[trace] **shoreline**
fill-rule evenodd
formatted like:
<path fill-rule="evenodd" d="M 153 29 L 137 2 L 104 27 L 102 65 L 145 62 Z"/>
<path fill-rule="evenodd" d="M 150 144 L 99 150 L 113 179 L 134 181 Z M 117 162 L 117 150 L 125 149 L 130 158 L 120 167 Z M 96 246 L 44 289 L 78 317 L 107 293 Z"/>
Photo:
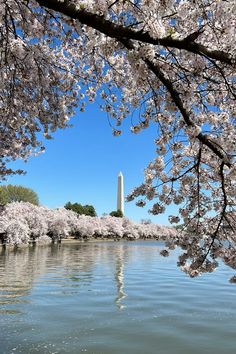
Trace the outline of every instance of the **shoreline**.
<path fill-rule="evenodd" d="M 127 242 L 142 241 L 160 241 L 164 242 L 164 240 L 159 238 L 152 237 L 146 238 L 131 239 L 127 238 L 122 238 L 118 239 L 114 238 L 98 238 L 82 239 L 78 239 L 71 237 L 67 237 L 69 238 L 62 238 L 64 239 L 48 242 L 37 242 L 31 241 L 28 243 L 23 243 L 18 245 L 6 244 L 0 244 L 0 249 L 13 250 L 19 249 L 23 249 L 27 247 L 43 246 L 69 244 L 75 243 L 82 244 L 88 243 L 105 242 L 118 242 L 123 241 Z"/>

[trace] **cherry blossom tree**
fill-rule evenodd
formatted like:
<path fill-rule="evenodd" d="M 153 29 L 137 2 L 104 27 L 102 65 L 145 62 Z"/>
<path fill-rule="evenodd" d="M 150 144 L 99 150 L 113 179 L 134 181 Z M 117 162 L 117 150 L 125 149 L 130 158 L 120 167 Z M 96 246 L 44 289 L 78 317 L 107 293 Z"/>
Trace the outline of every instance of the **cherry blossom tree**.
<path fill-rule="evenodd" d="M 236 106 L 235 102 L 236 32 L 236 4 L 234 0 L 179 0 L 24 0 L 0 0 L 1 82 L 0 169 L 1 177 L 14 172 L 8 168 L 8 162 L 18 158 L 24 159 L 43 150 L 43 137 L 50 139 L 54 130 L 69 126 L 69 118 L 78 109 L 83 112 L 88 102 L 93 102 L 99 98 L 103 103 L 102 108 L 109 117 L 115 137 L 122 133 L 122 121 L 128 117 L 132 117 L 131 131 L 136 134 L 154 124 L 157 128 L 156 148 L 157 156 L 145 169 L 144 182 L 127 197 L 128 201 L 138 198 L 137 205 L 142 207 L 149 201 L 154 201 L 150 212 L 155 215 L 162 213 L 169 204 L 179 205 L 179 214 L 170 216 L 170 223 L 184 222 L 185 229 L 173 243 L 186 250 L 179 263 L 192 276 L 217 266 L 216 258 L 220 256 L 229 266 L 235 267 L 235 178 L 236 174 L 235 157 L 236 134 L 235 123 Z"/>
<path fill-rule="evenodd" d="M 43 241 L 60 240 L 69 236 L 73 236 L 78 239 L 87 240 L 94 238 L 119 240 L 123 238 L 128 239 L 151 238 L 156 239 L 160 238 L 164 240 L 170 237 L 170 234 L 175 235 L 175 232 L 173 228 L 161 226 L 154 224 L 145 225 L 143 224 L 137 224 L 126 218 L 119 218 L 108 216 L 100 217 L 93 217 L 85 215 L 78 216 L 76 212 L 71 211 L 64 208 L 52 209 L 40 206 L 36 206 L 26 202 L 14 202 L 6 205 L 0 216 L 0 230 L 4 235 L 5 243 L 13 245 L 27 244 L 31 241 L 39 242 Z"/>

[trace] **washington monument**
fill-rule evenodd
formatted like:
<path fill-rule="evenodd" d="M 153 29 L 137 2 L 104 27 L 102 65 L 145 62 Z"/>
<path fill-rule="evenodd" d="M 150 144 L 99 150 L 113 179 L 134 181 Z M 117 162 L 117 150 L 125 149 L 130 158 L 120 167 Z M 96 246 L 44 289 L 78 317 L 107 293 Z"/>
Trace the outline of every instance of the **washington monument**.
<path fill-rule="evenodd" d="M 120 172 L 118 176 L 118 180 L 117 197 L 117 210 L 120 210 L 123 214 L 124 216 L 124 187 L 123 176 L 121 172 Z"/>

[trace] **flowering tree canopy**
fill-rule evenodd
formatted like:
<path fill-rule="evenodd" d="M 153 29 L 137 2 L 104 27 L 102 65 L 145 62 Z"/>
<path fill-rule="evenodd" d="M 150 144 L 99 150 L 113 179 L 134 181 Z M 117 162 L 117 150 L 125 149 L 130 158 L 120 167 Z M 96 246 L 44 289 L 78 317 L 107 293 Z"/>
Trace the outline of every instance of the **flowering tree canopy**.
<path fill-rule="evenodd" d="M 175 236 L 176 232 L 174 228 L 162 226 L 155 224 L 137 224 L 126 218 L 118 218 L 107 215 L 100 218 L 98 217 L 83 215 L 78 216 L 76 212 L 64 208 L 52 209 L 40 206 L 37 206 L 27 202 L 14 202 L 6 205 L 0 215 L 0 235 L 2 235 L 2 241 L 7 244 L 14 245 L 26 244 L 32 241 L 38 242 L 56 240 L 70 236 L 81 239 L 88 239 L 92 238 L 120 240 L 121 238 L 132 240 L 141 238 L 144 239 L 150 238 L 166 240 Z"/>
<path fill-rule="evenodd" d="M 6 165 L 9 160 L 26 157 L 43 149 L 40 134 L 49 139 L 56 128 L 65 128 L 76 107 L 83 111 L 87 102 L 94 102 L 98 95 L 103 102 L 102 109 L 110 116 L 114 136 L 121 135 L 122 121 L 128 116 L 132 116 L 132 133 L 138 133 L 153 121 L 157 127 L 156 151 L 158 156 L 145 168 L 145 181 L 128 196 L 128 201 L 141 196 L 136 205 L 145 206 L 146 200 L 155 202 L 150 211 L 154 215 L 164 212 L 167 205 L 173 203 L 179 206 L 180 215 L 170 216 L 170 222 L 178 222 L 181 218 L 192 239 L 179 238 L 176 242 L 189 250 L 181 262 L 185 265 L 187 257 L 192 259 L 191 271 L 205 267 L 210 258 L 214 259 L 210 266 L 215 267 L 215 259 L 222 250 L 222 240 L 226 240 L 228 252 L 235 248 L 235 178 L 236 174 L 235 157 L 236 133 L 235 129 L 236 67 L 236 0 L 179 0 L 24 0 L 0 0 L 1 81 L 0 172 L 3 177 L 12 172 Z"/>

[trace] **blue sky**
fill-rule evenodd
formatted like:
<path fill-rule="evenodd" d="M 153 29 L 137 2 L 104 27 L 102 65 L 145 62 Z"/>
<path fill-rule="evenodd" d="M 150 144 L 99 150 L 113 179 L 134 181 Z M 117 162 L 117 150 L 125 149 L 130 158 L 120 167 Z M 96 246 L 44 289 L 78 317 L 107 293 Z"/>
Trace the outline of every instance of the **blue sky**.
<path fill-rule="evenodd" d="M 87 106 L 86 112 L 77 114 L 72 120 L 73 127 L 58 131 L 54 135 L 54 139 L 46 142 L 46 152 L 36 157 L 32 157 L 27 163 L 15 161 L 11 166 L 15 168 L 22 168 L 26 170 L 27 175 L 9 177 L 6 183 L 19 184 L 31 188 L 37 192 L 41 204 L 52 208 L 62 206 L 68 201 L 94 205 L 98 215 L 116 210 L 117 176 L 121 170 L 124 176 L 124 189 L 126 194 L 143 181 L 143 170 L 150 160 L 155 157 L 155 149 L 154 140 L 156 136 L 155 125 L 138 134 L 131 133 L 129 129 L 130 121 L 127 117 L 122 136 L 114 137 L 105 112 L 100 111 L 96 103 Z M 137 207 L 134 202 L 125 203 L 125 215 L 133 220 L 138 221 L 143 218 L 148 218 L 157 223 L 168 224 L 167 215 L 153 216 L 148 213 L 148 207 L 144 208 Z"/>

